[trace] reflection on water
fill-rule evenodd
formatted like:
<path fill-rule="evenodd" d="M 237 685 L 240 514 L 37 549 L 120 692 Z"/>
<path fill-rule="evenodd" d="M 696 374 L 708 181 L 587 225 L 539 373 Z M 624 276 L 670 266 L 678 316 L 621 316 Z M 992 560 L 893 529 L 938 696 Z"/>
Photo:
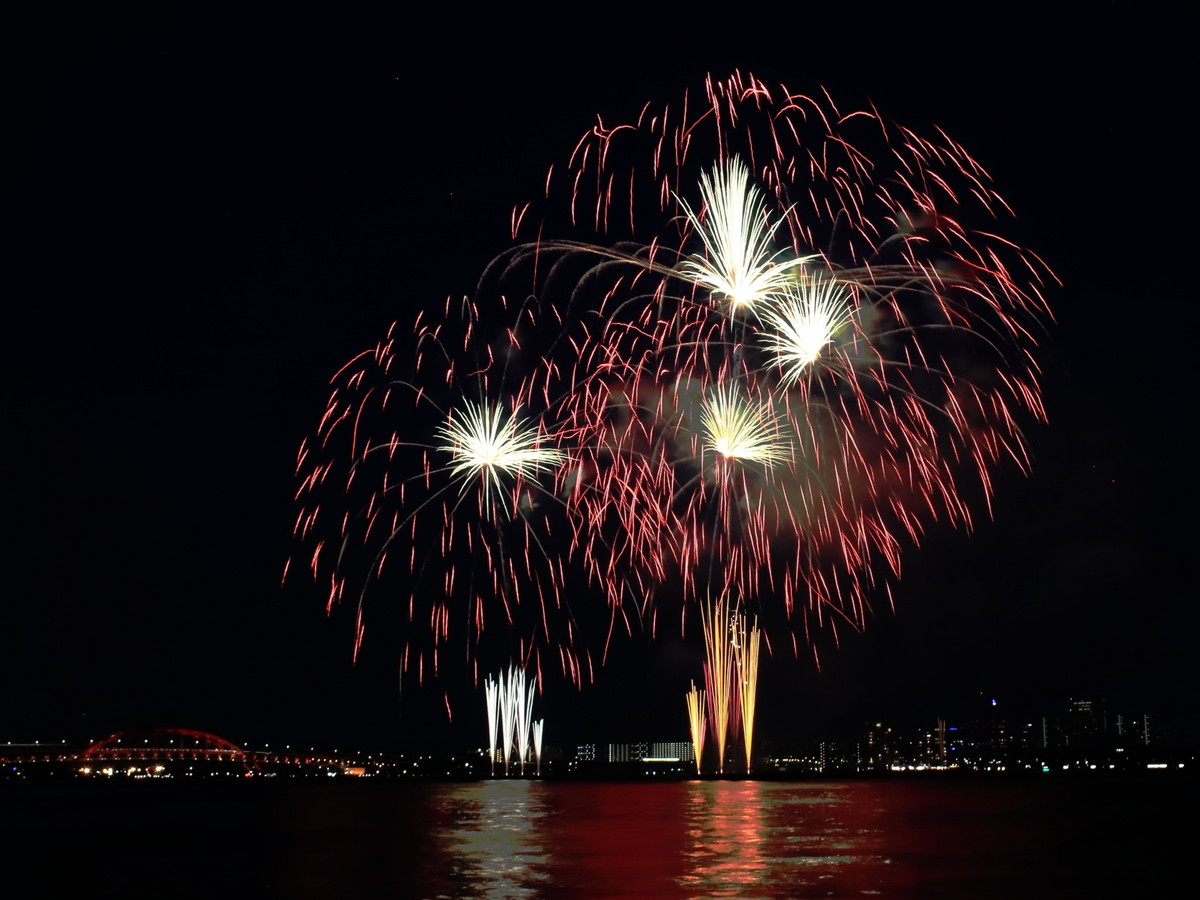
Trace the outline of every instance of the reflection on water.
<path fill-rule="evenodd" d="M 690 786 L 689 821 L 692 846 L 685 851 L 686 866 L 678 880 L 694 896 L 751 896 L 769 886 L 816 887 L 855 862 L 855 837 L 838 815 L 844 813 L 846 785 L 824 785 L 788 786 L 747 781 L 694 783 Z"/>
<path fill-rule="evenodd" d="M 450 785 L 366 780 L 224 784 L 10 784 L 0 792 L 0 851 L 7 897 L 69 896 L 83 878 L 92 896 L 199 898 L 238 896 L 301 898 L 769 898 L 1018 898 L 1179 897 L 1176 884 L 1194 880 L 1192 822 L 1198 798 L 1196 778 L 1107 779 L 905 778 L 845 782 L 781 783 L 743 781 L 601 784 L 506 780 Z"/>
<path fill-rule="evenodd" d="M 766 880 L 762 861 L 762 785 L 756 782 L 692 783 L 687 806 L 687 831 L 690 846 L 686 846 L 683 853 L 685 865 L 681 878 L 682 886 L 696 892 L 728 884 L 743 887 L 759 884 Z M 717 887 L 712 896 L 722 896 L 727 892 Z"/>
<path fill-rule="evenodd" d="M 513 779 L 446 788 L 439 799 L 449 821 L 437 837 L 440 850 L 447 860 L 447 887 L 458 885 L 475 896 L 501 898 L 538 897 L 537 887 L 548 881 L 549 839 L 544 830 L 547 817 L 546 793 L 539 782 Z"/>
<path fill-rule="evenodd" d="M 989 898 L 1088 897 L 1128 882 L 1137 896 L 1158 896 L 1147 888 L 1158 871 L 1143 862 L 1160 849 L 1165 831 L 1127 829 L 1130 802 L 1151 811 L 1162 796 L 1131 789 L 1116 793 L 1105 784 L 1069 785 L 1036 782 L 917 780 L 793 783 L 709 781 L 662 783 L 569 783 L 504 779 L 459 785 L 368 785 L 299 798 L 287 816 L 292 839 L 279 882 L 288 896 L 478 898 L 760 898 L 793 897 Z"/>
<path fill-rule="evenodd" d="M 435 789 L 436 819 L 443 823 L 437 836 L 439 854 L 445 861 L 443 885 L 429 885 L 430 896 L 529 897 L 551 896 L 648 897 L 864 896 L 879 892 L 878 860 L 871 855 L 878 827 L 869 823 L 873 804 L 857 802 L 861 791 L 848 784 L 780 784 L 749 781 L 711 781 L 669 784 L 560 784 L 532 781 L 494 781 Z"/>

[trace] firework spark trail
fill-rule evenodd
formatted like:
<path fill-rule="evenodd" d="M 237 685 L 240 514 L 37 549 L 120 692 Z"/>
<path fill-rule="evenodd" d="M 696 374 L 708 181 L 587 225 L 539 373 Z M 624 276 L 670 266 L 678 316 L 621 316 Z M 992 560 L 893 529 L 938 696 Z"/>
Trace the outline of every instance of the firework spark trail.
<path fill-rule="evenodd" d="M 706 596 L 735 596 L 758 605 L 754 633 L 781 628 L 816 650 L 817 634 L 864 626 L 870 603 L 899 574 L 901 552 L 936 522 L 970 528 L 976 507 L 989 509 L 998 465 L 1030 468 L 1025 422 L 1043 420 L 1037 343 L 1049 314 L 1045 296 L 1055 277 L 1036 256 L 1001 236 L 1010 212 L 981 166 L 943 133 L 931 138 L 887 122 L 873 108 L 842 111 L 827 97 L 800 94 L 738 73 L 706 82 L 703 99 L 645 109 L 635 122 L 590 130 L 547 178 L 544 200 L 513 212 L 513 239 L 529 228 L 538 236 L 499 255 L 481 276 L 474 298 L 417 316 L 410 353 L 401 327 L 340 371 L 317 433 L 299 452 L 296 533 L 313 578 L 327 586 L 327 608 L 357 593 L 356 653 L 363 636 L 363 600 L 396 556 L 409 571 L 404 671 L 433 674 L 451 647 L 470 661 L 490 639 L 538 671 L 548 648 L 577 683 L 593 666 L 566 595 L 572 572 L 580 572 L 608 604 L 605 648 L 617 630 L 649 629 L 675 604 L 679 621 Z M 752 697 L 714 697 L 715 667 L 706 694 L 714 726 L 723 735 L 731 715 L 753 716 Z"/>
<path fill-rule="evenodd" d="M 1038 260 L 997 235 L 995 221 L 1010 215 L 979 165 L 943 136 L 931 141 L 885 122 L 874 109 L 842 113 L 827 98 L 814 100 L 736 73 L 725 81 L 709 80 L 705 108 L 687 119 L 678 105 L 641 116 L 634 125 L 588 132 L 567 166 L 549 179 L 568 177 L 571 216 L 582 236 L 538 243 L 545 257 L 557 254 L 585 273 L 563 290 L 563 308 L 592 315 L 581 319 L 572 344 L 596 364 L 582 369 L 557 416 L 573 423 L 592 476 L 571 498 L 591 527 L 582 538 L 593 577 L 612 605 L 633 600 L 622 592 L 655 588 L 625 573 L 681 573 L 687 603 L 710 592 L 760 598 L 760 613 L 778 625 L 785 618 L 808 639 L 817 628 L 862 627 L 880 568 L 899 574 L 899 534 L 915 544 L 935 520 L 970 528 L 972 505 L 990 505 L 993 469 L 1004 460 L 1029 468 L 1022 422 L 1044 418 L 1037 386 L 1036 341 L 1047 318 L 1043 287 L 1055 278 Z M 767 397 L 789 458 L 765 466 L 733 453 L 710 468 L 704 453 L 718 450 L 714 405 L 702 412 L 704 395 Z M 654 152 L 665 142 L 678 148 L 671 167 Z M 639 535 L 634 541 L 595 540 L 614 531 Z M 783 618 L 763 600 L 785 597 Z M 627 192 L 602 189 L 614 181 L 632 185 Z"/>
<path fill-rule="evenodd" d="M 693 681 L 687 697 L 687 705 L 690 731 L 698 775 L 701 771 L 703 752 L 705 743 L 706 733 L 705 702 L 705 691 L 697 688 Z"/>
<path fill-rule="evenodd" d="M 701 424 L 707 449 L 727 459 L 751 460 L 768 466 L 788 459 L 790 447 L 780 438 L 775 417 L 769 406 L 740 396 L 737 390 L 728 384 L 718 384 L 710 393 L 703 410 Z"/>
<path fill-rule="evenodd" d="M 487 713 L 489 744 L 490 773 L 494 778 L 497 744 L 497 729 L 500 712 L 500 688 L 498 682 L 490 677 L 485 680 L 485 700 Z"/>
<path fill-rule="evenodd" d="M 700 612 L 707 658 L 703 664 L 707 691 L 698 690 L 693 682 L 687 701 L 692 739 L 699 773 L 707 721 L 711 724 L 718 754 L 717 771 L 723 773 L 725 747 L 730 734 L 741 733 L 748 773 L 752 770 L 754 728 L 761 633 L 756 622 L 750 621 L 730 597 L 701 603 Z"/>
<path fill-rule="evenodd" d="M 731 312 L 753 307 L 765 300 L 788 289 L 792 281 L 791 269 L 806 262 L 806 258 L 794 258 L 780 263 L 777 258 L 786 251 L 773 245 L 774 232 L 784 221 L 782 217 L 773 225 L 769 223 L 764 202 L 757 189 L 750 181 L 749 171 L 740 159 L 735 158 L 726 166 L 721 166 L 701 175 L 700 190 L 706 215 L 695 213 L 683 197 L 677 198 L 686 218 L 694 225 L 707 253 L 691 257 L 683 263 L 682 272 L 699 285 L 728 301 Z"/>
<path fill-rule="evenodd" d="M 515 754 L 522 777 L 529 760 L 531 745 L 540 771 L 543 720 L 533 720 L 532 713 L 536 690 L 536 680 L 528 677 L 525 670 L 514 662 L 495 678 L 487 677 L 484 683 L 489 726 L 490 753 L 493 763 L 492 772 L 493 776 L 497 744 L 495 723 L 498 717 L 500 724 L 500 741 L 506 776 L 510 773 L 512 759 Z"/>
<path fill-rule="evenodd" d="M 760 341 L 769 351 L 773 365 L 782 370 L 780 386 L 785 389 L 801 381 L 806 371 L 817 363 L 824 349 L 834 342 L 838 332 L 850 325 L 851 319 L 844 290 L 831 278 L 814 283 L 810 278 L 801 283 L 790 285 L 769 299 L 761 316 L 765 328 L 760 333 Z"/>
<path fill-rule="evenodd" d="M 530 305 L 492 310 L 485 330 L 476 303 L 446 304 L 443 317 L 423 310 L 413 329 L 413 347 L 397 337 L 405 330 L 394 324 L 384 342 L 353 360 L 338 373 L 315 441 L 307 441 L 298 460 L 300 512 L 295 523 L 297 540 L 315 542 L 309 570 L 328 585 L 327 611 L 347 596 L 357 597 L 355 657 L 365 634 L 367 601 L 397 557 L 407 565 L 407 622 L 401 626 L 402 669 L 420 681 L 437 678 L 444 661 L 519 654 L 524 662 L 539 666 L 547 650 L 576 681 L 591 667 L 569 647 L 561 654 L 560 633 L 571 625 L 572 609 L 561 593 L 563 564 L 555 545 L 566 511 L 562 498 L 572 468 L 563 441 L 547 426 L 545 391 L 557 386 L 550 360 L 521 360 L 521 346 L 535 343 L 522 335 L 538 317 Z M 543 370 L 536 381 L 529 369 Z"/>
<path fill-rule="evenodd" d="M 532 728 L 533 748 L 536 760 L 536 775 L 540 777 L 541 773 L 541 765 L 543 748 L 544 720 L 540 719 L 532 722 Z"/>
<path fill-rule="evenodd" d="M 755 622 L 747 623 L 747 617 L 743 614 L 738 614 L 736 624 L 735 662 L 738 676 L 738 692 L 742 731 L 746 762 L 746 772 L 750 773 L 752 765 L 752 755 L 760 642 L 760 632 Z"/>
<path fill-rule="evenodd" d="M 535 684 L 532 680 L 526 681 L 523 670 L 519 675 L 514 698 L 517 712 L 516 731 L 516 743 L 518 755 L 520 762 L 520 774 L 524 775 L 526 763 L 528 759 L 533 726 L 532 712 Z"/>
<path fill-rule="evenodd" d="M 493 501 L 492 492 L 503 493 L 506 481 L 533 477 L 555 469 L 567 460 L 566 454 L 556 448 L 543 446 L 536 428 L 525 425 L 519 418 L 519 407 L 508 416 L 500 405 L 478 404 L 467 401 L 460 417 L 451 411 L 446 424 L 438 427 L 439 449 L 451 455 L 450 475 L 461 480 L 461 492 L 465 493 L 477 475 L 483 485 L 482 503 L 489 507 Z"/>
<path fill-rule="evenodd" d="M 505 775 L 509 776 L 512 752 L 514 748 L 517 721 L 518 693 L 517 682 L 518 676 L 523 683 L 524 673 L 514 667 L 507 672 L 502 672 L 499 677 L 501 725 L 501 741 Z"/>
<path fill-rule="evenodd" d="M 708 718 L 712 725 L 717 757 L 717 771 L 720 775 L 724 770 L 725 750 L 732 717 L 735 712 L 735 699 L 734 686 L 736 660 L 731 631 L 733 622 L 729 605 L 721 599 L 713 603 L 701 606 L 701 615 L 707 655 L 705 666 L 706 694 L 708 702 Z"/>

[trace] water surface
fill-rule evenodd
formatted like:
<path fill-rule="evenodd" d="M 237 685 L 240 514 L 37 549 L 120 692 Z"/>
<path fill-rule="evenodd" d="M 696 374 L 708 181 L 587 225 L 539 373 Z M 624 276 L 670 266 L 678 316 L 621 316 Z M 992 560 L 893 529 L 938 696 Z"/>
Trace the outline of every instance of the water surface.
<path fill-rule="evenodd" d="M 1168 897 L 1184 872 L 1190 827 L 1175 822 L 1193 809 L 1193 781 L 1169 778 L 1040 780 L 925 777 L 837 782 L 712 781 L 640 783 L 555 782 L 511 779 L 459 784 L 361 781 L 189 784 L 23 786 L 2 791 L 6 882 L 25 896 L 46 896 L 65 883 L 86 884 L 101 895 L 184 897 L 226 894 L 307 898 L 864 898 L 977 898 Z"/>

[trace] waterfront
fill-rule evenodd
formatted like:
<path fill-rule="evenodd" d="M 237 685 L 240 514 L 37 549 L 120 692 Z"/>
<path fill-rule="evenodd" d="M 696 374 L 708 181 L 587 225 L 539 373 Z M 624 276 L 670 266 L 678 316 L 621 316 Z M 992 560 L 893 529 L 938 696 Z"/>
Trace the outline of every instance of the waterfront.
<path fill-rule="evenodd" d="M 1194 778 L 1167 776 L 1045 778 L 929 777 L 798 782 L 718 781 L 635 783 L 550 782 L 514 779 L 442 784 L 340 779 L 312 782 L 261 779 L 198 785 L 178 782 L 21 784 L 4 786 L 2 831 L 7 884 L 22 896 L 42 896 L 78 884 L 98 895 L 196 897 L 219 893 L 288 897 L 597 897 L 791 897 L 996 898 L 1164 896 L 1182 868 L 1187 835 L 1177 823 L 1195 804 Z"/>

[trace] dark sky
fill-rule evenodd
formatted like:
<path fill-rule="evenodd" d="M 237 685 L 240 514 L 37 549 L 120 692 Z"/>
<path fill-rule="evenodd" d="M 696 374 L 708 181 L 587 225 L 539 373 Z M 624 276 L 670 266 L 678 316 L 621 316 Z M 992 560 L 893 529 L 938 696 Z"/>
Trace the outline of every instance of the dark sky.
<path fill-rule="evenodd" d="M 923 130 L 940 125 L 985 164 L 1018 215 L 1016 240 L 1038 251 L 1065 283 L 1050 295 L 1058 320 L 1047 343 L 1048 427 L 1034 430 L 1035 474 L 999 479 L 994 519 L 970 534 L 936 530 L 907 557 L 893 615 L 882 601 L 869 628 L 823 656 L 822 670 L 783 655 L 764 663 L 762 715 L 780 737 L 874 716 L 933 718 L 994 696 L 1021 715 L 1070 696 L 1104 697 L 1117 709 L 1197 714 L 1191 648 L 1197 622 L 1190 571 L 1193 497 L 1186 374 L 1193 328 L 1182 218 L 1195 163 L 1185 161 L 1179 112 L 1182 27 L 1164 14 L 1105 4 L 1084 23 L 1029 21 L 1003 5 L 987 29 L 901 5 L 888 14 L 747 23 L 717 41 L 699 29 L 610 16 L 581 36 L 505 21 L 382 37 L 376 33 L 291 43 L 276 35 L 236 41 L 176 27 L 45 52 L 18 107 L 18 162 L 11 163 L 9 341 L 16 366 L 8 385 L 6 458 L 10 481 L 0 740 L 86 740 L 120 728 L 159 724 L 208 730 L 239 742 L 418 744 L 483 738 L 482 704 L 459 706 L 448 728 L 437 696 L 397 687 L 395 660 L 382 650 L 351 666 L 352 623 L 343 612 L 326 619 L 321 594 L 300 582 L 279 587 L 289 547 L 295 449 L 316 426 L 332 372 L 422 306 L 469 290 L 486 262 L 506 248 L 509 209 L 536 193 L 547 166 L 562 157 L 599 113 L 615 121 L 738 68 L 795 89 L 825 88 L 849 105 L 869 97 L 888 117 Z M 682 695 L 693 650 L 666 641 L 626 647 L 593 686 L 546 695 L 547 741 L 580 736 L 675 739 L 686 734 Z M 1108 55 L 1118 38 L 1130 56 Z"/>

